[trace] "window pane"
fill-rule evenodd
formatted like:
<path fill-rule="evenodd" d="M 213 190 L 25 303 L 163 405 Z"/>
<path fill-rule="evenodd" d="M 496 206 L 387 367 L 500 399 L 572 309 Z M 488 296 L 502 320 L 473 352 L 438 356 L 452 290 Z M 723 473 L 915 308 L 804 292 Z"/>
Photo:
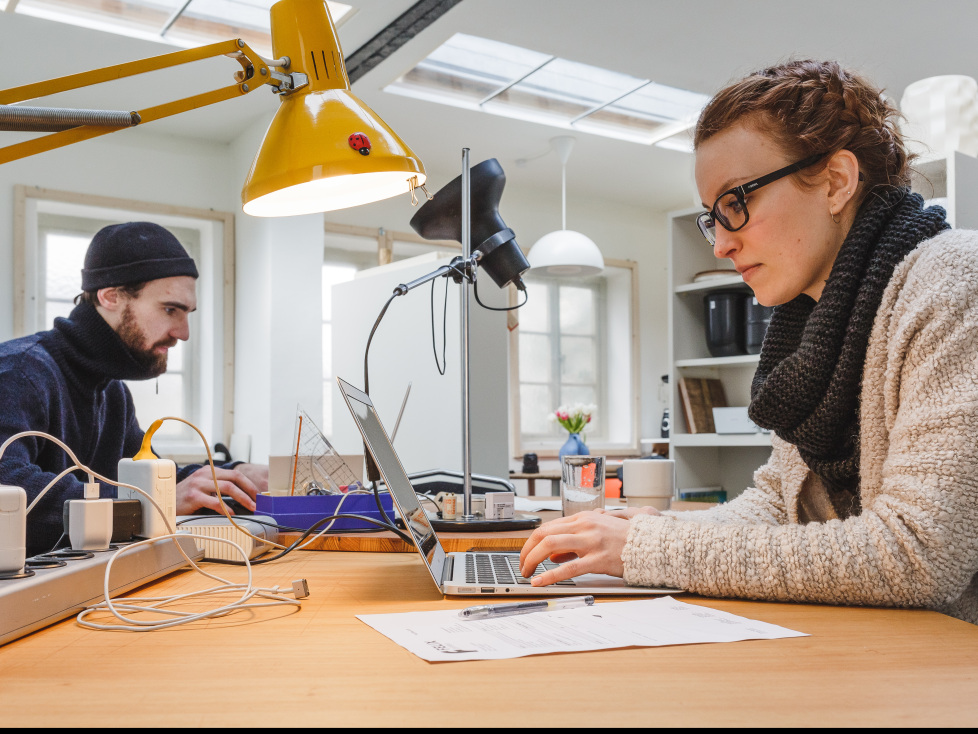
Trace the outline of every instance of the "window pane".
<path fill-rule="evenodd" d="M 484 109 L 503 115 L 509 115 L 554 122 L 568 122 L 599 105 L 606 103 L 626 93 L 640 84 L 643 80 L 620 73 L 558 58 L 486 104 Z"/>
<path fill-rule="evenodd" d="M 16 9 L 18 13 L 51 19 L 56 21 L 121 33 L 158 34 L 167 20 L 178 7 L 180 0 L 125 0 L 121 2 L 91 2 L 91 0 L 21 0 Z"/>
<path fill-rule="evenodd" d="M 548 60 L 549 55 L 491 40 L 462 34 L 456 34 L 409 72 L 387 87 L 386 91 L 423 97 L 425 93 L 456 98 L 473 106 L 502 87 L 522 77 Z"/>
<path fill-rule="evenodd" d="M 187 350 L 186 342 L 182 341 L 178 341 L 177 345 L 169 350 L 167 364 L 167 372 L 183 372 L 186 364 L 185 357 Z"/>
<path fill-rule="evenodd" d="M 521 382 L 550 382 L 552 373 L 551 369 L 552 355 L 551 339 L 548 335 L 520 333 L 519 338 L 519 373 Z"/>
<path fill-rule="evenodd" d="M 589 288 L 562 286 L 559 291 L 560 329 L 562 334 L 587 335 L 593 335 L 595 331 L 596 314 L 595 291 Z"/>
<path fill-rule="evenodd" d="M 550 330 L 550 299 L 551 285 L 546 283 L 527 281 L 527 303 L 518 310 L 519 327 L 521 331 L 545 332 Z"/>
<path fill-rule="evenodd" d="M 148 427 L 153 421 L 166 416 L 174 416 L 193 420 L 193 416 L 186 414 L 185 385 L 183 375 L 166 373 L 155 379 L 125 382 L 132 393 L 135 404 L 137 420 L 141 426 Z M 190 438 L 197 435 L 190 428 L 176 421 L 166 421 L 156 435 L 162 438 Z"/>
<path fill-rule="evenodd" d="M 200 45 L 239 37 L 260 54 L 271 56 L 272 51 L 269 9 L 275 0 L 193 0 L 165 35 L 166 40 L 185 45 Z"/>
<path fill-rule="evenodd" d="M 45 305 L 46 307 L 45 328 L 49 329 L 53 327 L 55 317 L 67 317 L 74 308 L 73 302 L 57 301 L 47 301 Z"/>
<path fill-rule="evenodd" d="M 520 385 L 520 429 L 523 434 L 543 435 L 554 431 L 553 425 L 549 420 L 549 415 L 557 406 L 551 405 L 550 388 L 545 385 Z"/>
<path fill-rule="evenodd" d="M 568 337 L 561 338 L 561 382 L 573 384 L 593 384 L 597 382 L 597 364 L 595 339 L 588 337 Z"/>
<path fill-rule="evenodd" d="M 47 234 L 45 245 L 46 270 L 45 277 L 45 294 L 46 298 L 73 299 L 81 290 L 81 273 L 87 248 L 90 240 L 84 237 L 56 234 Z"/>

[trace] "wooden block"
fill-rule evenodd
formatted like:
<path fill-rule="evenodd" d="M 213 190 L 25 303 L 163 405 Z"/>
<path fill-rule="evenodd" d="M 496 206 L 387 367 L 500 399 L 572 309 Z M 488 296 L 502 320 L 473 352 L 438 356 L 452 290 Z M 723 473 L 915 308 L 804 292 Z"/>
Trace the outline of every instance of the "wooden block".
<path fill-rule="evenodd" d="M 727 403 L 723 383 L 720 379 L 681 377 L 679 382 L 681 403 L 689 434 L 715 433 L 715 426 L 712 413 L 712 407 L 726 407 Z"/>
<path fill-rule="evenodd" d="M 707 403 L 708 397 L 706 380 L 699 378 L 680 377 L 680 394 L 684 415 L 689 433 L 693 434 L 714 432 L 712 413 Z"/>

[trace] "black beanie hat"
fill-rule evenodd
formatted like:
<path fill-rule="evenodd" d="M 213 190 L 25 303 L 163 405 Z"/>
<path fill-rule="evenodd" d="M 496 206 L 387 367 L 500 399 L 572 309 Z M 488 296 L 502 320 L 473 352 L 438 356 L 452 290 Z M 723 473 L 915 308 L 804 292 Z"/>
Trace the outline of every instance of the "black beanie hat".
<path fill-rule="evenodd" d="M 86 253 L 82 275 L 82 291 L 90 291 L 177 276 L 199 277 L 194 261 L 172 233 L 161 226 L 150 222 L 130 222 L 103 227 L 94 237 Z"/>

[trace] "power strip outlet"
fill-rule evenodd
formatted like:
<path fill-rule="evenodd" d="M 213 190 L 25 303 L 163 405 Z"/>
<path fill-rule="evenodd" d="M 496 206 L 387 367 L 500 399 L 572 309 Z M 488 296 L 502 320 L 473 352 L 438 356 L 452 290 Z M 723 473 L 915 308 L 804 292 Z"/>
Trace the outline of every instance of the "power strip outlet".
<path fill-rule="evenodd" d="M 180 531 L 193 535 L 198 548 L 204 553 L 204 560 L 219 560 L 242 561 L 241 556 L 230 545 L 212 540 L 206 540 L 199 536 L 209 536 L 229 540 L 236 543 L 244 549 L 249 559 L 253 559 L 272 548 L 269 542 L 259 542 L 246 535 L 233 526 L 227 518 L 193 515 L 195 516 L 179 516 L 178 521 Z M 263 516 L 235 516 L 234 521 L 253 535 L 266 541 L 277 542 L 278 529 L 253 521 L 257 520 L 271 524 L 275 523 L 274 518 Z"/>
<path fill-rule="evenodd" d="M 176 528 L 176 466 L 173 461 L 165 459 L 143 460 L 121 459 L 118 466 L 118 481 L 133 485 L 148 493 L 162 508 L 172 527 Z M 153 538 L 163 536 L 169 532 L 163 519 L 150 502 L 139 493 L 124 487 L 118 487 L 118 499 L 132 499 L 139 500 L 142 506 L 142 519 L 140 536 L 144 538 Z"/>

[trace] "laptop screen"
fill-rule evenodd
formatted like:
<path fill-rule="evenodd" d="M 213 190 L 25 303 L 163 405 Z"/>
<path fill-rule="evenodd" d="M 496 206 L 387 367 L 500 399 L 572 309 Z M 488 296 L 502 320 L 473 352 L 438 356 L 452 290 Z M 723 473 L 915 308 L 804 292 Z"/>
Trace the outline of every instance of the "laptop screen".
<path fill-rule="evenodd" d="M 445 553 L 407 476 L 368 395 L 338 377 L 337 382 L 362 436 L 375 461 L 396 505 L 401 517 L 412 536 L 437 586 L 442 587 Z"/>

